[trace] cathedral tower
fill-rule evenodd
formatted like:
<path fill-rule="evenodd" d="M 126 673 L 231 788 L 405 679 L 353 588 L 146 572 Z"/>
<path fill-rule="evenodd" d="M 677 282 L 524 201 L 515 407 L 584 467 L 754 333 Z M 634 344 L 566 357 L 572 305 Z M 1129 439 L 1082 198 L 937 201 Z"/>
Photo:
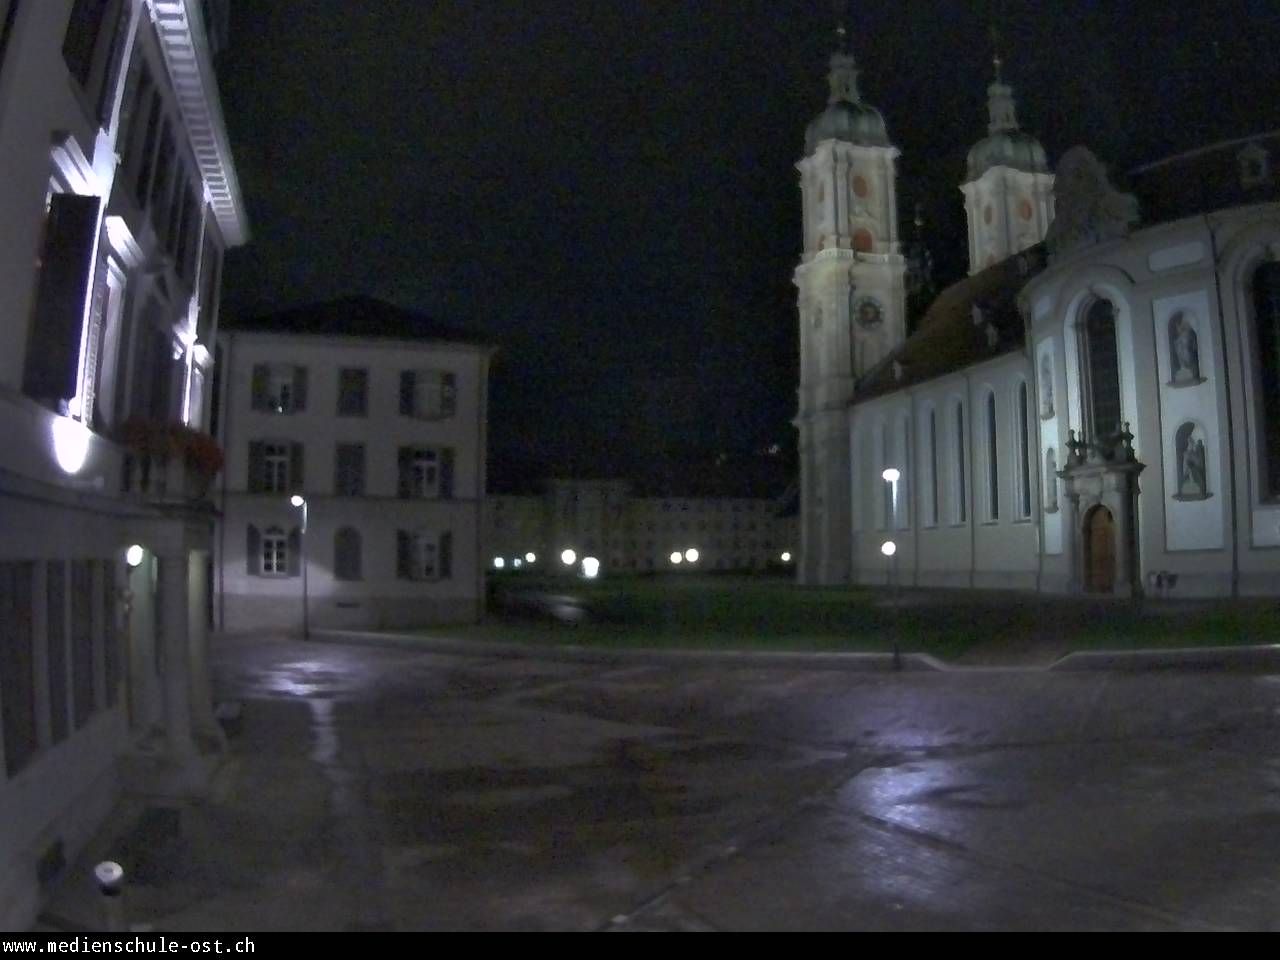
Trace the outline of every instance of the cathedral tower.
<path fill-rule="evenodd" d="M 1017 120 L 1012 87 L 1004 83 L 1001 74 L 1002 63 L 998 55 L 994 58 L 995 79 L 988 89 L 989 117 L 989 135 L 973 147 L 969 153 L 967 180 L 961 188 L 965 196 L 969 232 L 970 274 L 976 273 L 1042 241 L 1053 218 L 1053 176 L 1050 172 L 1044 148 L 1035 137 L 1021 130 Z"/>
<path fill-rule="evenodd" d="M 830 59 L 828 106 L 806 129 L 805 156 L 798 164 L 803 202 L 803 257 L 794 277 L 799 301 L 801 376 L 798 419 L 801 457 L 801 560 L 798 574 L 802 583 L 847 584 L 851 575 L 851 459 L 848 410 L 856 381 L 905 339 L 905 262 L 900 250 L 896 188 L 896 148 L 890 142 L 882 115 L 860 97 L 856 63 L 841 25 L 837 50 Z"/>

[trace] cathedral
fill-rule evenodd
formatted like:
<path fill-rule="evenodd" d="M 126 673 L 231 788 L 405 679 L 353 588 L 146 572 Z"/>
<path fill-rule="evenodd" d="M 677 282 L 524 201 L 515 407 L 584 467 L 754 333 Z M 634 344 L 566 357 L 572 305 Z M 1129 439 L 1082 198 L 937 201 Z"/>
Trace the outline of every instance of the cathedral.
<path fill-rule="evenodd" d="M 803 256 L 795 272 L 799 315 L 800 583 L 813 585 L 884 584 L 1102 594 L 1199 597 L 1280 594 L 1280 205 L 1277 188 L 1280 130 L 1210 146 L 1129 171 L 1121 187 L 1086 146 L 1072 147 L 1052 167 L 1041 143 L 1018 125 L 1013 89 L 997 70 L 989 91 L 989 134 L 970 150 L 961 190 L 968 221 L 969 275 L 942 291 L 908 324 L 913 259 L 899 232 L 895 148 L 882 114 L 862 98 L 856 62 L 842 35 L 830 62 L 828 106 L 808 127 L 799 168 L 803 205 Z"/>

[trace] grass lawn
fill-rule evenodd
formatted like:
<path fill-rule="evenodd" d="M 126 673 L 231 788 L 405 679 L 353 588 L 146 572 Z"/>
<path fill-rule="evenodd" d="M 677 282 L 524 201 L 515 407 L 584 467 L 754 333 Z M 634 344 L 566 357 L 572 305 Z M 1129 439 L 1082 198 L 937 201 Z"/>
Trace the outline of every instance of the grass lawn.
<path fill-rule="evenodd" d="M 484 623 L 471 627 L 423 630 L 424 634 L 466 639 L 611 648 L 714 649 L 850 652 L 887 652 L 898 634 L 903 652 L 926 652 L 947 660 L 1003 651 L 1034 651 L 1050 659 L 1074 650 L 1206 646 L 1280 642 L 1280 606 L 1271 601 L 1149 603 L 1143 606 L 1120 602 L 989 591 L 903 590 L 900 607 L 886 602 L 886 591 L 866 588 L 803 588 L 777 576 L 616 576 L 593 582 L 512 576 L 495 580 L 493 612 Z M 577 624 L 556 620 L 549 613 L 513 612 L 522 597 L 535 592 L 553 596 L 558 602 L 586 612 Z"/>

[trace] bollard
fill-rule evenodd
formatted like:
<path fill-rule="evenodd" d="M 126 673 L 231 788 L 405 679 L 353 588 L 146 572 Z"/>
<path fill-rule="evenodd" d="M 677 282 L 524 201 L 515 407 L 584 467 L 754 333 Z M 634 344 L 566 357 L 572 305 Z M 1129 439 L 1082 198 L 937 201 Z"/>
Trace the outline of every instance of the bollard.
<path fill-rule="evenodd" d="M 95 866 L 93 871 L 95 881 L 101 896 L 102 926 L 103 932 L 128 932 L 125 916 L 123 891 L 124 885 L 124 871 L 120 864 L 113 861 L 103 861 Z"/>

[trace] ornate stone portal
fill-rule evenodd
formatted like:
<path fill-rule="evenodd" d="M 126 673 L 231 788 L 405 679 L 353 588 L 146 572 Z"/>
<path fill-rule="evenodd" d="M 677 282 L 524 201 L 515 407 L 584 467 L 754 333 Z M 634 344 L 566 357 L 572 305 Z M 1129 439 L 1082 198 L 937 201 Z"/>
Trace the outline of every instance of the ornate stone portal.
<path fill-rule="evenodd" d="M 1126 422 L 1119 433 L 1098 442 L 1089 442 L 1070 432 L 1068 462 L 1058 475 L 1063 479 L 1072 557 L 1070 591 L 1130 597 L 1142 593 L 1137 552 L 1137 520 L 1138 476 L 1146 467 L 1136 460 L 1132 444 L 1133 437 Z"/>

